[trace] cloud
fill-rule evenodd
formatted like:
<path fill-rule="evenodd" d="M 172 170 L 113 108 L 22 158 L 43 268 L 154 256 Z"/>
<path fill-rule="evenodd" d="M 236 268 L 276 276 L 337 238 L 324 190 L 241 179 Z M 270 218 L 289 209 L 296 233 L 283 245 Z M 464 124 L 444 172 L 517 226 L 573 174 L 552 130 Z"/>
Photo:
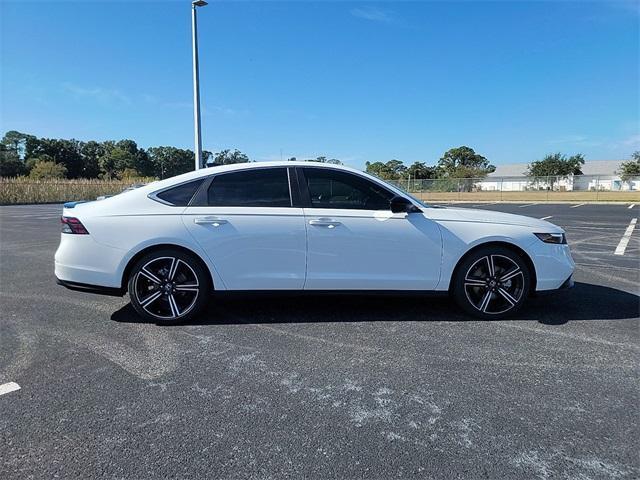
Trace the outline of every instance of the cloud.
<path fill-rule="evenodd" d="M 596 140 L 591 139 L 584 135 L 567 135 L 565 136 L 550 140 L 546 142 L 549 145 L 569 145 L 583 147 L 590 147 L 599 146 L 603 144 L 603 142 Z"/>
<path fill-rule="evenodd" d="M 130 105 L 132 102 L 128 96 L 116 89 L 108 89 L 100 87 L 83 87 L 70 83 L 63 83 L 63 88 L 77 98 L 92 99 L 103 105 L 109 106 Z"/>
<path fill-rule="evenodd" d="M 364 19 L 369 21 L 381 23 L 394 23 L 396 19 L 393 12 L 376 7 L 370 6 L 366 6 L 368 7 L 355 8 L 350 11 L 352 15 L 358 18 Z"/>
<path fill-rule="evenodd" d="M 633 147 L 640 146 L 640 134 L 635 134 L 622 141 L 623 146 Z"/>

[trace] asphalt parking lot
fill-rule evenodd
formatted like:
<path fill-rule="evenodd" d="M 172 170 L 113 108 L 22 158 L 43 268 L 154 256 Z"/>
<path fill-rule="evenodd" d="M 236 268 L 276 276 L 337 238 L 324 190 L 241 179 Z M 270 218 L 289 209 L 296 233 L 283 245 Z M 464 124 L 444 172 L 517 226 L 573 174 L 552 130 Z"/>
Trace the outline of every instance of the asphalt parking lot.
<path fill-rule="evenodd" d="M 163 327 L 139 322 L 124 299 L 70 292 L 54 284 L 53 255 L 59 240 L 60 205 L 0 207 L 0 386 L 14 381 L 21 389 L 0 395 L 0 478 L 344 478 L 636 478 L 640 477 L 638 411 L 640 228 L 635 229 L 622 254 L 614 254 L 632 219 L 638 217 L 639 209 L 628 205 L 484 204 L 484 208 L 544 218 L 565 228 L 577 264 L 576 287 L 566 294 L 532 299 L 526 310 L 510 321 L 481 322 L 462 316 L 449 300 L 409 296 L 325 297 L 249 296 L 220 298 L 211 303 L 204 317 L 187 326 Z"/>

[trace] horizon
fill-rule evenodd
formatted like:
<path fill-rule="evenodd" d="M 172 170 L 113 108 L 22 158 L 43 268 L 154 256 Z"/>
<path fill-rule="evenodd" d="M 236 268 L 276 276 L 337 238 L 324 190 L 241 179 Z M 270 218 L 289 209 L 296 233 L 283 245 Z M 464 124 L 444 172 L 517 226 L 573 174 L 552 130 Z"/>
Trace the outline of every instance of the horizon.
<path fill-rule="evenodd" d="M 584 154 L 587 160 L 627 160 L 640 146 L 639 3 L 624 2 L 414 2 L 213 2 L 198 11 L 201 77 L 203 149 L 214 152 L 236 148 L 258 161 L 325 156 L 363 170 L 364 163 L 397 159 L 408 165 L 418 161 L 432 165 L 450 148 L 467 145 L 496 165 L 537 161 L 549 153 Z M 1 131 L 15 130 L 41 137 L 99 141 L 132 139 L 142 148 L 165 145 L 193 150 L 190 7 L 187 2 L 165 2 L 158 4 L 108 2 L 2 2 L 2 99 Z"/>

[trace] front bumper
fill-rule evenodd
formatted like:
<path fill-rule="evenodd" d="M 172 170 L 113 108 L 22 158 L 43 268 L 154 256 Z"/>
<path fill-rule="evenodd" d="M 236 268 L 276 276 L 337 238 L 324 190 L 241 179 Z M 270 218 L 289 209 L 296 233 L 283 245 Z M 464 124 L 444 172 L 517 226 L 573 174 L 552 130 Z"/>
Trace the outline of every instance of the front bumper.
<path fill-rule="evenodd" d="M 543 296 L 552 295 L 556 293 L 566 291 L 572 289 L 574 285 L 573 275 L 570 275 L 558 288 L 554 289 L 542 290 L 538 290 L 531 295 L 537 297 Z"/>
<path fill-rule="evenodd" d="M 529 251 L 535 267 L 536 273 L 536 291 L 555 291 L 564 288 L 568 288 L 572 283 L 571 279 L 575 269 L 575 264 L 568 245 L 551 245 L 537 240 L 530 248 Z"/>

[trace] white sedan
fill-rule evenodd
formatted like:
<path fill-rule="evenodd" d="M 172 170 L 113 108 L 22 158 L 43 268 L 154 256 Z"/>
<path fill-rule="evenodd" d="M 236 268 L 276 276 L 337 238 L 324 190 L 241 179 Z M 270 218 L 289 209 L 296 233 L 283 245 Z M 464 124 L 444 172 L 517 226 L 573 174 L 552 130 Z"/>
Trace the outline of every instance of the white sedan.
<path fill-rule="evenodd" d="M 514 314 L 531 294 L 571 287 L 574 264 L 562 229 L 548 222 L 522 216 L 479 210 L 428 206 L 395 187 L 365 173 L 346 167 L 306 162 L 271 162 L 239 164 L 203 169 L 147 185 L 98 202 L 64 204 L 60 245 L 55 255 L 55 274 L 60 284 L 72 289 L 128 296 L 138 314 L 159 324 L 186 321 L 199 313 L 213 291 L 295 290 L 300 291 L 404 291 L 449 293 L 464 311 L 483 319 L 502 318 Z"/>

